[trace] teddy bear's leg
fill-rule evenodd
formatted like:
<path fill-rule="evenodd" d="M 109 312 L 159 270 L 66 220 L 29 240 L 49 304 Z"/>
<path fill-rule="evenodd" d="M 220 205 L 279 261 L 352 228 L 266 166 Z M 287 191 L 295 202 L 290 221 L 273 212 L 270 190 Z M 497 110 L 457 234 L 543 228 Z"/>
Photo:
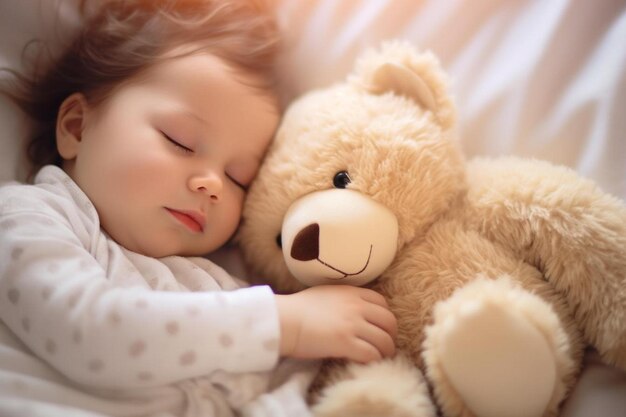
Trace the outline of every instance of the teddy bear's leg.
<path fill-rule="evenodd" d="M 438 304 L 435 309 L 434 323 L 426 331 L 424 358 L 428 375 L 433 384 L 435 395 L 446 416 L 473 415 L 483 417 L 538 417 L 555 415 L 567 389 L 564 382 L 576 369 L 570 353 L 569 341 L 560 321 L 549 304 L 537 296 L 517 286 L 508 278 L 493 280 L 481 278 L 456 291 L 449 299 Z"/>
<path fill-rule="evenodd" d="M 400 354 L 393 358 L 363 365 L 353 363 L 349 364 L 341 380 L 336 381 L 329 385 L 321 392 L 317 402 L 312 408 L 313 414 L 317 417 L 435 417 L 436 413 L 433 403 L 429 395 L 427 386 L 422 374 L 412 363 Z"/>
<path fill-rule="evenodd" d="M 575 318 L 586 340 L 598 350 L 604 361 L 626 371 L 626 203 L 603 192 L 591 181 L 581 178 L 572 170 L 540 161 L 511 158 L 503 158 L 495 161 L 476 160 L 468 165 L 468 181 L 477 187 L 473 189 L 470 204 L 477 211 L 469 210 L 468 217 L 475 223 L 473 227 L 494 242 L 521 255 L 524 261 L 538 269 L 551 286 L 559 292 L 569 306 L 575 309 Z"/>

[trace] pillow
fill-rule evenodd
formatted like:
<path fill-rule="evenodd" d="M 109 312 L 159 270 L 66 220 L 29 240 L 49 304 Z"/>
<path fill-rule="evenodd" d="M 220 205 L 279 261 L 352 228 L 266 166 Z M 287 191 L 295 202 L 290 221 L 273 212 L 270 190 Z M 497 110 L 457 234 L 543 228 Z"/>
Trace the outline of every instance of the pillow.
<path fill-rule="evenodd" d="M 25 45 L 34 39 L 45 40 L 51 54 L 57 53 L 59 48 L 78 26 L 80 22 L 78 11 L 79 0 L 23 0 L 18 2 L 6 1 L 0 1 L 0 68 L 9 68 L 15 70 L 23 70 L 22 57 Z M 3 129 L 0 144 L 0 182 L 17 179 L 24 180 L 27 173 L 27 166 L 22 154 L 21 150 L 29 131 L 29 122 L 25 115 L 4 96 L 0 94 L 0 125 Z M 10 76 L 5 72 L 0 72 L 0 78 L 4 79 Z M 28 47 L 25 52 L 35 52 L 36 48 Z"/>

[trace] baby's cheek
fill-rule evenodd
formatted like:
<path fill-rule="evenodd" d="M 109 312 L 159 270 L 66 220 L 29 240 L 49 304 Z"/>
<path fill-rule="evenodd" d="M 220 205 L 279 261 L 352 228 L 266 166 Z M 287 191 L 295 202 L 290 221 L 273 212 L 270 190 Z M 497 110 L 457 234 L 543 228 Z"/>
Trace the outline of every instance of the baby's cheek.
<path fill-rule="evenodd" d="M 153 149 L 135 158 L 125 158 L 119 162 L 116 172 L 113 175 L 117 176 L 120 181 L 121 186 L 125 188 L 128 192 L 135 192 L 138 196 L 148 192 L 162 190 L 173 185 L 172 183 L 179 177 L 178 172 L 180 170 L 178 166 L 172 163 L 172 159 Z M 178 186 L 183 186 L 186 184 L 181 184 Z"/>
<path fill-rule="evenodd" d="M 226 205 L 223 216 L 224 218 L 224 223 L 230 225 L 230 227 L 234 229 L 238 226 L 241 216 L 243 202 L 245 194 L 243 191 L 235 190 L 235 192 L 231 198 Z"/>
<path fill-rule="evenodd" d="M 229 199 L 224 201 L 225 203 L 220 211 L 219 218 L 213 219 L 214 223 L 219 230 L 219 234 L 222 241 L 220 245 L 224 243 L 229 239 L 230 239 L 237 229 L 240 223 L 244 197 L 244 192 L 236 192 L 235 194 L 231 195 Z"/>

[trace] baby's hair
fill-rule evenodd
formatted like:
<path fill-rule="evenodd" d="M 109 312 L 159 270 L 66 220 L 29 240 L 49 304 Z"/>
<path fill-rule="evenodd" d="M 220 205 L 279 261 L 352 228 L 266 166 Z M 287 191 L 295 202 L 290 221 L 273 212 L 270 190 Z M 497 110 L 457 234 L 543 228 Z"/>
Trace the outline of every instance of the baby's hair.
<path fill-rule="evenodd" d="M 237 71 L 247 74 L 253 74 L 258 83 L 253 86 L 263 90 L 271 90 L 274 85 L 274 62 L 278 44 L 278 31 L 269 7 L 258 0 L 108 0 L 95 2 L 101 4 L 94 13 L 87 13 L 86 22 L 63 54 L 49 65 L 44 72 L 27 75 L 11 71 L 14 76 L 13 89 L 3 91 L 37 124 L 27 146 L 27 156 L 31 166 L 30 178 L 45 164 L 61 165 L 62 160 L 57 150 L 55 136 L 57 113 L 62 102 L 70 95 L 77 92 L 83 93 L 91 106 L 104 102 L 115 87 L 158 62 L 172 58 L 170 52 L 180 46 L 184 46 L 176 56 L 188 55 L 200 51 L 210 53 L 222 59 Z"/>

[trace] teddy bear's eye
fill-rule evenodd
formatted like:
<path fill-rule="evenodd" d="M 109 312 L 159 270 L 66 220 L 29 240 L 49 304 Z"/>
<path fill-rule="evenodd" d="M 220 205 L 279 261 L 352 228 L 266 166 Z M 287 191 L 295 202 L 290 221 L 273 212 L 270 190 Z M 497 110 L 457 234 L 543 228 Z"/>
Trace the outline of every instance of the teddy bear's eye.
<path fill-rule="evenodd" d="M 336 173 L 333 179 L 333 184 L 335 188 L 344 189 L 351 181 L 348 172 L 344 171 L 339 171 L 341 172 Z"/>

